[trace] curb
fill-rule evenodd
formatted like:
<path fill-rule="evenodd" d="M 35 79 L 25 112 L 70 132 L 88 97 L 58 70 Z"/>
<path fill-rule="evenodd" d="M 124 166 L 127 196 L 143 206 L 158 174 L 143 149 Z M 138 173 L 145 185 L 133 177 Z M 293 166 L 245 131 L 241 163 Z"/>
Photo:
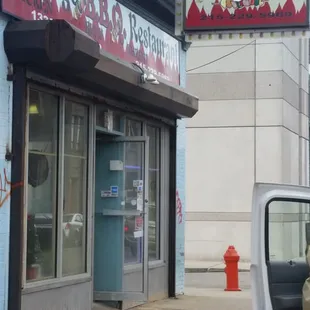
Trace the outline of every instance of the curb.
<path fill-rule="evenodd" d="M 185 268 L 185 273 L 212 273 L 210 272 L 216 273 L 225 272 L 224 267 L 220 268 L 212 267 L 208 268 Z M 250 270 L 248 269 L 239 269 L 239 272 L 250 272 Z"/>

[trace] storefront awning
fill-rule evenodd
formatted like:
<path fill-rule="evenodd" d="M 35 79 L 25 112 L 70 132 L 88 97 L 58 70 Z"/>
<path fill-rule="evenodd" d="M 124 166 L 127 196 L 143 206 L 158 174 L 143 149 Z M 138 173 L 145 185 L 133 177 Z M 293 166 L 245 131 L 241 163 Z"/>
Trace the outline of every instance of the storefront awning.
<path fill-rule="evenodd" d="M 182 88 L 169 85 L 162 81 L 158 85 L 148 84 L 142 84 L 140 80 L 141 72 L 131 64 L 123 62 L 101 51 L 98 43 L 88 36 L 64 20 L 51 20 L 49 21 L 15 21 L 9 22 L 4 32 L 4 47 L 10 63 L 24 65 L 30 68 L 39 68 L 49 76 L 57 76 L 67 81 L 96 92 L 102 96 L 108 93 L 160 114 L 177 117 L 193 117 L 198 110 L 198 98 L 189 94 Z"/>

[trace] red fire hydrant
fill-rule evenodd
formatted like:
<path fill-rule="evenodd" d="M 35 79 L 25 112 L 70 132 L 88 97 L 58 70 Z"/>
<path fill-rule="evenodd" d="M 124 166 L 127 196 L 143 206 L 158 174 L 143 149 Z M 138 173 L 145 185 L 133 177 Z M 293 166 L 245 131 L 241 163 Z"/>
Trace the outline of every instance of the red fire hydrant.
<path fill-rule="evenodd" d="M 242 291 L 239 287 L 238 268 L 238 264 L 240 257 L 234 246 L 229 246 L 225 254 L 224 255 L 224 259 L 226 266 L 225 270 L 226 276 L 226 287 L 225 291 Z"/>

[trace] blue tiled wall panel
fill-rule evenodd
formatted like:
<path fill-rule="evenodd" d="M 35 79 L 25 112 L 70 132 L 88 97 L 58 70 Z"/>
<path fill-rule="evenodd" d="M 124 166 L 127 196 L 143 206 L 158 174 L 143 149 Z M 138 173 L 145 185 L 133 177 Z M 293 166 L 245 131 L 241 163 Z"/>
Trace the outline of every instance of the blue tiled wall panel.
<path fill-rule="evenodd" d="M 0 310 L 7 310 L 8 305 L 8 280 L 9 258 L 9 230 L 10 208 L 10 187 L 6 182 L 6 178 L 9 182 L 11 178 L 11 164 L 5 161 L 5 154 L 7 146 L 11 150 L 12 111 L 12 83 L 7 81 L 8 63 L 3 46 L 3 32 L 8 20 L 5 15 L 0 14 Z"/>
<path fill-rule="evenodd" d="M 184 293 L 184 288 L 185 268 L 184 261 L 185 229 L 185 162 L 186 137 L 185 126 L 185 120 L 179 120 L 177 124 L 177 188 L 182 208 L 178 211 L 182 214 L 177 214 L 176 219 L 176 286 L 176 294 L 180 295 Z M 180 73 L 181 87 L 185 88 L 186 84 L 186 52 L 181 51 L 180 56 Z"/>

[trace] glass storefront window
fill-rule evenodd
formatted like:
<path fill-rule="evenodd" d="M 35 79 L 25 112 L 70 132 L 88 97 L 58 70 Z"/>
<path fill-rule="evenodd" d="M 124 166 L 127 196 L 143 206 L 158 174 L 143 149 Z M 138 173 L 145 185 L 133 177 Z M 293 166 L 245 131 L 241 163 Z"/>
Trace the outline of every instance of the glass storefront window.
<path fill-rule="evenodd" d="M 88 108 L 80 104 L 67 101 L 65 108 L 65 142 L 64 165 L 64 194 L 63 221 L 62 225 L 64 230 L 63 239 L 63 275 L 73 275 L 86 272 L 85 267 L 86 224 L 85 220 L 86 216 L 87 194 L 87 178 L 88 128 Z"/>
<path fill-rule="evenodd" d="M 149 260 L 158 260 L 160 257 L 159 234 L 159 225 L 160 207 L 159 203 L 160 183 L 160 129 L 152 126 L 146 126 L 146 133 L 149 138 L 149 180 L 148 184 L 149 192 L 148 190 L 149 198 L 149 214 L 148 237 L 148 242 Z"/>
<path fill-rule="evenodd" d="M 148 197 L 149 203 L 148 242 L 149 260 L 160 260 L 160 239 L 159 235 L 160 231 L 159 227 L 160 219 L 160 201 L 159 197 L 160 193 L 160 129 L 154 126 L 146 125 L 146 134 L 149 138 L 149 160 L 148 183 Z M 134 199 L 136 193 L 133 192 L 133 180 L 138 180 L 142 179 L 141 172 L 144 170 L 139 168 L 143 165 L 141 156 L 143 155 L 140 144 L 134 143 L 128 143 L 126 150 L 127 166 L 125 167 L 126 193 L 128 202 Z M 132 237 L 134 229 L 134 223 L 138 219 L 127 217 L 125 221 L 125 263 L 130 264 L 140 263 L 143 257 L 138 257 L 143 254 L 139 249 L 143 243 L 143 238 L 136 238 Z M 143 122 L 127 119 L 126 124 L 126 136 L 139 136 L 143 135 Z"/>
<path fill-rule="evenodd" d="M 26 281 L 37 281 L 63 276 L 82 274 L 86 272 L 87 234 L 87 216 L 88 164 L 89 108 L 84 105 L 61 99 L 63 109 L 60 105 L 60 96 L 52 95 L 47 92 L 30 89 L 29 94 L 28 112 L 29 118 L 28 155 L 28 185 L 26 194 L 27 200 L 27 238 L 26 261 Z M 57 264 L 58 259 L 62 259 L 62 271 Z M 58 238 L 62 234 L 62 244 Z M 62 216 L 62 222 L 58 221 Z"/>
<path fill-rule="evenodd" d="M 109 109 L 103 106 L 97 106 L 96 111 L 96 126 L 106 129 L 108 132 L 123 133 L 124 129 L 124 117 L 123 113 L 116 111 L 109 110 Z"/>
<path fill-rule="evenodd" d="M 26 279 L 29 281 L 41 280 L 55 277 L 56 245 L 56 218 L 57 210 L 58 144 L 58 118 L 59 108 L 58 97 L 49 94 L 31 90 L 29 95 L 29 121 L 28 164 L 28 184 L 27 235 L 26 270 Z M 36 110 L 31 110 L 30 107 L 36 107 Z"/>
<path fill-rule="evenodd" d="M 131 204 L 131 201 L 135 200 L 137 195 L 133 185 L 134 180 L 142 180 L 143 178 L 142 174 L 144 170 L 143 164 L 143 151 L 141 143 L 127 143 L 125 149 L 126 158 L 125 175 L 125 186 L 126 198 L 125 196 L 126 209 L 131 208 L 135 211 L 136 206 Z M 136 238 L 134 235 L 135 231 L 136 222 L 138 218 L 134 216 L 126 216 L 124 226 L 124 260 L 125 264 L 136 264 L 142 262 L 143 249 L 143 237 Z M 133 120 L 127 120 L 126 125 L 126 136 L 142 136 L 142 122 Z"/>
<path fill-rule="evenodd" d="M 134 120 L 128 119 L 127 118 L 126 125 L 126 136 L 142 136 L 142 122 Z"/>
<path fill-rule="evenodd" d="M 108 129 L 111 125 L 109 125 L 109 112 L 108 108 L 104 107 L 97 106 L 96 109 L 96 126 L 97 126 Z"/>

